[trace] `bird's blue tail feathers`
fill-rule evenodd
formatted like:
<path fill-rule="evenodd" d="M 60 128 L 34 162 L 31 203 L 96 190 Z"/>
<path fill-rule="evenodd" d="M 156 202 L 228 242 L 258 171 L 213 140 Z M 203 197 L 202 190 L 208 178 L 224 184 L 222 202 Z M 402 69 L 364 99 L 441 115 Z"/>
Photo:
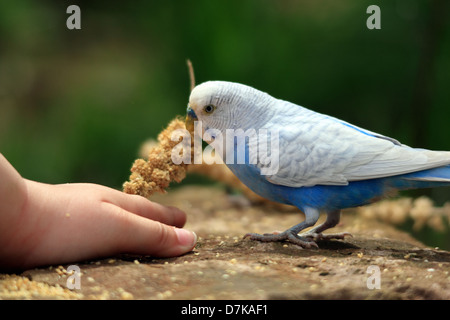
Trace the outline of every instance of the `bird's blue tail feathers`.
<path fill-rule="evenodd" d="M 389 182 L 392 183 L 392 187 L 400 189 L 427 188 L 446 186 L 450 186 L 450 165 L 449 165 L 439 167 L 420 171 L 402 175 L 396 177 L 392 177 Z"/>

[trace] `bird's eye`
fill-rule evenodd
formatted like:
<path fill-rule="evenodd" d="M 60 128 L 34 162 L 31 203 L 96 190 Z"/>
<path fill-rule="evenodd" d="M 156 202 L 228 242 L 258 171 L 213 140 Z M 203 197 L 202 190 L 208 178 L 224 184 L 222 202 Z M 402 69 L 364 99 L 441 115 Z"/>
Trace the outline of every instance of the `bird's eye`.
<path fill-rule="evenodd" d="M 215 110 L 215 106 L 211 105 L 208 105 L 204 107 L 204 111 L 207 113 L 211 113 Z"/>

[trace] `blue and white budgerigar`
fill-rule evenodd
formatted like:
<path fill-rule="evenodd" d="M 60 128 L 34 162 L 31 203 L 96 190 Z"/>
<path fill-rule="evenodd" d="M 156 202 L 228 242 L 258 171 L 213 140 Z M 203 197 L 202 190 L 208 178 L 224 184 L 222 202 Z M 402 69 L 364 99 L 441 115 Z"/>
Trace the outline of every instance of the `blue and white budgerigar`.
<path fill-rule="evenodd" d="M 315 112 L 296 104 L 274 98 L 268 94 L 242 84 L 220 81 L 208 81 L 197 86 L 191 91 L 187 114 L 187 122 L 201 121 L 204 130 L 213 128 L 224 134 L 227 129 L 257 130 L 266 129 L 278 133 L 279 156 L 277 160 L 278 171 L 268 175 L 260 174 L 265 164 L 258 162 L 252 163 L 247 154 L 243 165 L 228 160 L 227 165 L 240 180 L 257 194 L 273 201 L 296 206 L 303 211 L 306 217 L 304 221 L 281 233 L 273 234 L 246 234 L 250 239 L 264 241 L 278 241 L 287 240 L 306 248 L 317 247 L 315 240 L 335 238 L 343 238 L 349 233 L 331 234 L 322 234 L 323 231 L 335 226 L 339 222 L 341 209 L 366 205 L 398 190 L 444 186 L 450 185 L 450 152 L 411 148 L 392 138 L 366 130 L 336 118 Z M 298 234 L 304 229 L 315 225 L 319 217 L 319 212 L 325 212 L 328 216 L 324 223 L 306 232 Z"/>

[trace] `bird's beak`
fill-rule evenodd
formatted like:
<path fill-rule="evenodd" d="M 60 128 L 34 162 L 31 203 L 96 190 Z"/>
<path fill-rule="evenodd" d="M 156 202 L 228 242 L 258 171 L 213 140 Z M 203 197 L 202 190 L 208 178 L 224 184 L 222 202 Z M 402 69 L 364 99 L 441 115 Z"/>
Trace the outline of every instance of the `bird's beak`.
<path fill-rule="evenodd" d="M 188 104 L 186 119 L 185 122 L 186 129 L 192 133 L 194 130 L 194 121 L 198 120 L 198 119 L 195 113 L 190 107 Z"/>

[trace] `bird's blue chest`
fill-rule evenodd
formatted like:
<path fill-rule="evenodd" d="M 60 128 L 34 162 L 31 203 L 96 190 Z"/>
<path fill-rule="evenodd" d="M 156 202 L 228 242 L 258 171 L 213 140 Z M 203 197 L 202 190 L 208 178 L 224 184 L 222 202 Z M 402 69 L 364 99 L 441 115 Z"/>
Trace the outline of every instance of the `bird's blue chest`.
<path fill-rule="evenodd" d="M 272 184 L 266 180 L 265 176 L 261 175 L 259 169 L 253 165 L 243 164 L 226 164 L 229 168 L 239 179 L 243 183 L 253 191 L 259 195 L 270 200 L 287 204 L 292 204 L 284 196 L 286 193 L 284 189 L 287 187 Z"/>
<path fill-rule="evenodd" d="M 243 183 L 253 191 L 259 195 L 272 201 L 290 204 L 288 200 L 284 198 L 286 191 L 284 186 L 275 185 L 269 182 L 263 174 L 262 176 L 260 169 L 254 164 L 250 164 L 249 148 L 246 142 L 243 149 L 242 147 L 237 145 L 236 139 L 234 142 L 234 148 L 233 157 L 230 159 L 224 159 L 228 167 L 239 179 Z M 238 154 L 244 150 L 245 154 L 244 157 Z"/>

